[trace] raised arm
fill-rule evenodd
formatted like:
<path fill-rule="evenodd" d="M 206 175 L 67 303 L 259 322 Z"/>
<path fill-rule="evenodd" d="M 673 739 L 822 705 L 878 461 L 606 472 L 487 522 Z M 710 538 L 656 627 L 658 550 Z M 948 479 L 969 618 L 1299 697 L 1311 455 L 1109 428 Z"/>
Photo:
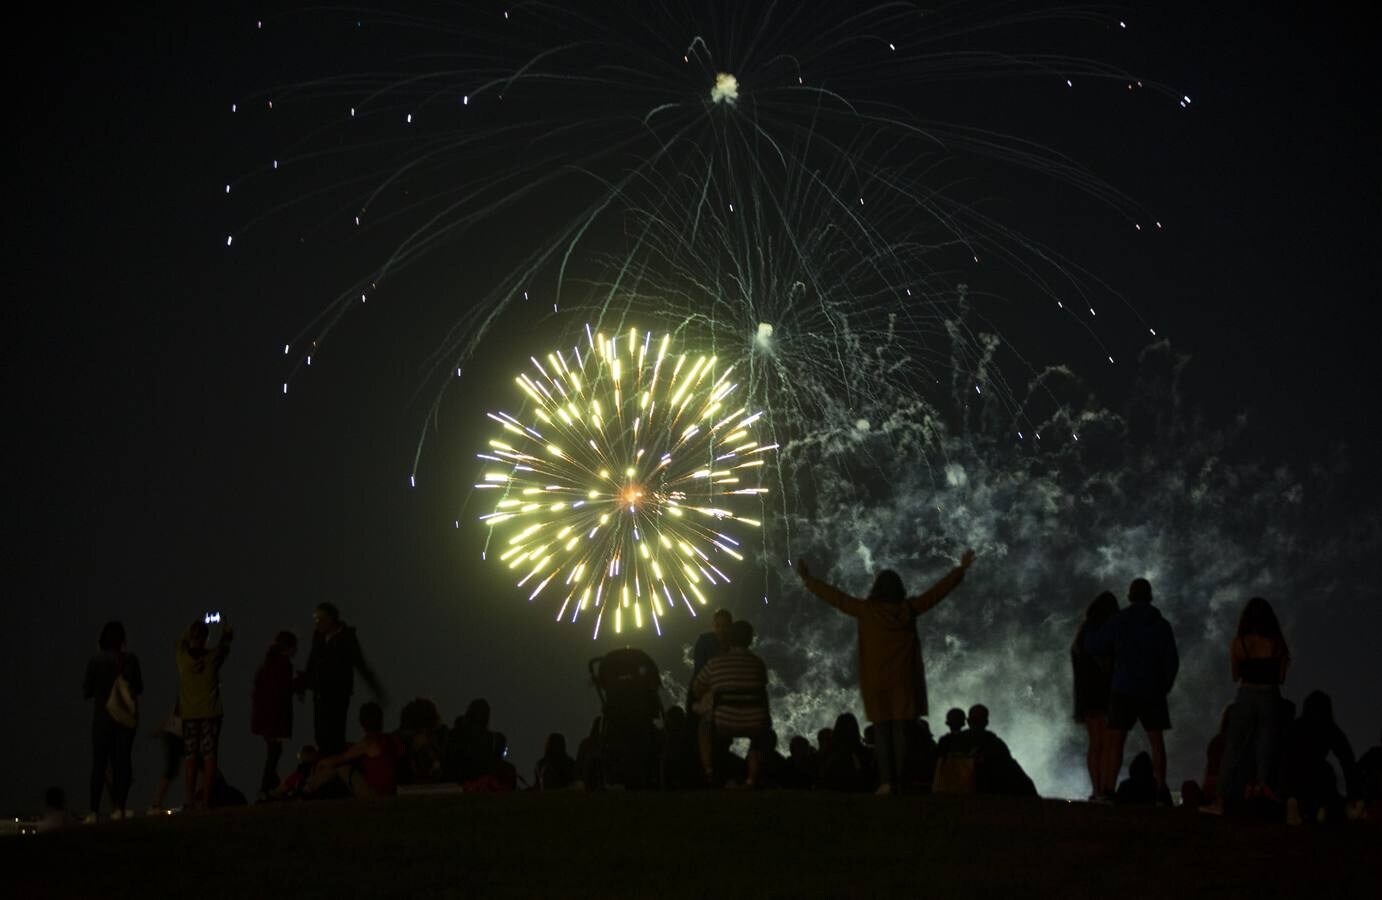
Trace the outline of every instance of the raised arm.
<path fill-rule="evenodd" d="M 222 667 L 230 651 L 234 636 L 233 626 L 227 623 L 222 626 L 220 639 L 214 651 L 213 662 L 214 667 L 218 670 Z"/>
<path fill-rule="evenodd" d="M 825 602 L 848 615 L 857 618 L 864 612 L 865 601 L 852 597 L 830 584 L 812 576 L 807 563 L 799 559 L 795 568 L 807 589 Z"/>
<path fill-rule="evenodd" d="M 908 599 L 908 604 L 916 615 L 924 613 L 936 605 L 962 582 L 968 569 L 972 564 L 975 555 L 973 549 L 967 549 L 956 567 L 922 594 Z"/>

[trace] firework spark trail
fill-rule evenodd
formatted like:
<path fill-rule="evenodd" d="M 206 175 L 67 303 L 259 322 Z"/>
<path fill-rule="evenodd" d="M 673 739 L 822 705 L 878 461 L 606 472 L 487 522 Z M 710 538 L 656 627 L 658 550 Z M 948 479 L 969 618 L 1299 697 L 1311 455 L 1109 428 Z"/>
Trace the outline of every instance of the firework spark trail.
<path fill-rule="evenodd" d="M 1130 224 L 1149 218 L 1120 193 L 1064 156 L 1032 143 L 964 124 L 931 121 L 891 102 L 909 88 L 985 79 L 1049 80 L 1064 90 L 1077 81 L 1145 88 L 1161 96 L 1180 96 L 1101 62 L 1055 53 L 1004 54 L 974 47 L 990 37 L 1051 22 L 1099 29 L 1115 37 L 1126 23 L 1084 8 L 1003 15 L 964 6 L 924 13 L 904 5 L 785 4 L 747 20 L 712 5 L 691 9 L 600 4 L 587 10 L 537 3 L 499 14 L 437 18 L 433 10 L 350 13 L 363 33 L 392 48 L 398 61 L 383 72 L 370 70 L 288 84 L 241 99 L 234 108 L 300 118 L 301 135 L 251 178 L 233 179 L 234 197 L 258 179 L 319 170 L 324 177 L 269 209 L 255 221 L 319 197 L 344 198 L 330 212 L 353 236 L 403 229 L 392 250 L 343 290 L 289 345 L 290 382 L 351 310 L 400 273 L 444 247 L 463 247 L 480 230 L 525 203 L 546 203 L 543 226 L 526 235 L 527 248 L 506 275 L 474 288 L 455 326 L 428 361 L 435 393 L 428 417 L 439 416 L 440 398 L 491 331 L 516 306 L 531 317 L 533 303 L 559 314 L 573 271 L 598 245 L 607 220 L 640 209 L 683 222 L 692 245 L 783 200 L 783 173 L 820 174 L 841 228 L 873 232 L 888 245 L 901 245 L 895 224 L 902 218 L 926 219 L 935 232 L 921 241 L 934 258 L 924 270 L 891 271 L 896 290 L 908 283 L 919 306 L 953 291 L 937 250 L 1011 266 L 1049 295 L 1079 297 L 1066 310 L 1093 334 L 1093 304 L 1082 301 L 1095 282 L 1040 244 L 982 214 L 933 176 L 933 161 L 945 156 L 986 159 L 1017 170 L 1029 169 L 1088 193 L 1123 213 Z M 850 365 L 854 346 L 834 349 L 791 339 L 777 324 L 763 349 L 775 348 L 782 370 L 828 358 L 843 370 Z M 911 359 L 928 351 L 915 328 L 894 327 L 891 311 L 873 322 L 858 312 L 849 320 L 849 333 L 885 333 Z M 713 209 L 680 196 L 674 208 L 660 191 L 684 172 L 702 198 L 715 198 Z M 316 20 L 321 11 L 265 20 L 261 34 Z M 352 189 L 373 171 L 382 173 L 364 194 Z M 891 223 L 877 219 L 874 211 L 897 203 Z M 642 265 L 636 240 L 627 249 L 627 263 Z M 822 298 L 822 308 L 847 306 L 845 297 Z M 244 228 L 228 236 L 226 244 L 243 247 Z M 543 283 L 542 299 L 529 300 L 530 287 Z M 837 311 L 832 336 L 844 331 Z"/>
<path fill-rule="evenodd" d="M 633 329 L 610 336 L 587 329 L 586 349 L 552 353 L 515 379 L 532 413 L 525 419 L 502 411 L 489 416 L 503 431 L 480 456 L 487 466 L 477 490 L 500 492 L 492 511 L 481 517 L 504 548 L 496 559 L 519 573 L 518 586 L 531 588 L 530 602 L 548 589 L 564 594 L 556 620 L 590 618 L 595 637 L 608 616 L 613 633 L 650 624 L 661 635 L 663 618 L 682 605 L 694 617 L 713 587 L 731 580 L 724 570 L 743 560 L 738 526 L 754 529 L 762 522 L 741 512 L 769 491 L 759 484 L 762 467 L 777 447 L 754 440 L 753 432 L 761 414 L 734 405 L 733 367 L 722 365 L 716 357 L 675 351 L 671 338 Z"/>

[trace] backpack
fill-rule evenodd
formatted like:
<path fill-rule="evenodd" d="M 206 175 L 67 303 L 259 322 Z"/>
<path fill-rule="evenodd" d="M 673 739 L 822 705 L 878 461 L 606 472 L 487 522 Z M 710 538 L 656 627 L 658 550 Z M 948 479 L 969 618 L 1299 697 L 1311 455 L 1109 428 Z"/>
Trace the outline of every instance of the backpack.
<path fill-rule="evenodd" d="M 138 721 L 138 710 L 137 701 L 128 682 L 123 673 L 123 655 L 117 660 L 117 675 L 107 699 L 105 709 L 108 715 L 118 724 L 126 728 L 136 728 Z"/>

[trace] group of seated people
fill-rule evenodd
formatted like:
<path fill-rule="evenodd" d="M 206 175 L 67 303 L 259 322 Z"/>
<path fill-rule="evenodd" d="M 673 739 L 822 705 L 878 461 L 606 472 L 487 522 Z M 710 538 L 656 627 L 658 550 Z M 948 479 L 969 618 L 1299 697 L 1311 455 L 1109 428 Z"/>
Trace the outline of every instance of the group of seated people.
<path fill-rule="evenodd" d="M 486 700 L 477 698 L 449 729 L 443 722 L 433 701 L 419 697 L 403 707 L 397 732 L 385 733 L 382 707 L 374 701 L 363 705 L 358 716 L 363 736 L 340 754 L 322 757 L 313 745 L 304 746 L 297 755 L 298 765 L 267 798 L 271 800 L 337 797 L 373 798 L 395 796 L 400 786 L 447 783 L 455 783 L 470 791 L 503 791 L 516 789 L 519 780 L 516 770 L 507 760 L 508 748 L 506 735 L 489 731 L 490 707 Z"/>
<path fill-rule="evenodd" d="M 692 680 L 687 706 L 662 707 L 657 676 L 628 682 L 648 694 L 647 703 L 606 703 L 572 758 L 564 734 L 549 734 L 530 783 L 509 762 L 506 736 L 490 730 L 489 702 L 478 698 L 447 728 L 433 702 L 421 697 L 404 706 L 397 732 L 383 732 L 383 710 L 374 702 L 360 707 L 361 739 L 340 754 L 322 759 L 308 746 L 299 753 L 299 764 L 272 797 L 392 796 L 401 785 L 453 784 L 467 791 L 506 792 L 524 785 L 536 790 L 591 789 L 607 785 L 677 789 L 729 786 L 868 792 L 880 786 L 872 724 L 862 730 L 854 714 L 844 713 L 811 740 L 794 735 L 783 755 L 771 721 L 765 664 L 751 649 L 753 626 L 743 621 L 725 622 L 722 651 L 706 655 Z M 1342 819 L 1349 799 L 1375 819 L 1382 811 L 1382 748 L 1374 748 L 1356 762 L 1323 692 L 1307 696 L 1300 717 L 1285 716 L 1290 725 L 1273 775 L 1264 780 L 1292 799 L 1290 814 L 1307 822 Z M 945 715 L 946 733 L 935 741 L 924 717 L 906 724 L 903 791 L 994 794 L 1035 797 L 1036 789 L 1003 740 L 989 729 L 989 709 L 978 703 L 968 710 L 952 709 Z M 1132 761 L 1112 800 L 1117 804 L 1171 804 L 1169 792 L 1156 780 L 1150 756 L 1141 752 Z M 1187 782 L 1182 791 L 1188 809 L 1214 801 L 1224 741 L 1223 727 L 1210 745 L 1204 783 Z M 1340 792 L 1330 754 L 1341 766 L 1347 791 Z M 652 661 L 637 651 L 625 650 L 654 673 Z M 748 740 L 743 757 L 731 750 L 735 739 Z"/>
<path fill-rule="evenodd" d="M 640 786 L 674 789 L 731 786 L 870 792 L 879 784 L 872 725 L 862 729 L 853 713 L 845 713 L 817 732 L 815 745 L 803 735 L 791 738 L 784 756 L 771 725 L 762 660 L 747 650 L 753 630 L 743 621 L 734 630 L 730 652 L 713 658 L 693 682 L 691 712 L 675 704 L 648 721 L 646 751 L 652 774 Z M 607 716 L 597 717 L 572 758 L 563 733 L 549 734 L 530 783 L 523 780 L 507 758 L 507 738 L 489 728 L 491 711 L 487 700 L 477 698 L 448 728 L 432 701 L 419 697 L 403 707 L 397 731 L 384 733 L 383 710 L 377 703 L 364 703 L 358 716 L 363 735 L 339 755 L 323 757 L 310 744 L 298 751 L 298 764 L 268 799 L 393 796 L 401 786 L 452 784 L 467 791 L 502 792 L 525 786 L 539 790 L 594 788 L 610 784 L 633 784 L 620 772 L 610 745 L 615 723 Z M 906 744 L 907 790 L 929 791 L 938 777 L 937 791 L 1036 795 L 1035 789 L 1000 738 L 988 730 L 988 709 L 978 704 L 968 712 L 952 709 L 946 718 L 950 731 L 936 743 L 924 718 L 913 723 Z M 735 737 L 748 739 L 747 753 L 741 756 L 731 751 Z M 722 702 L 727 684 L 731 698 L 742 697 L 745 703 Z"/>
<path fill-rule="evenodd" d="M 1218 731 L 1207 746 L 1205 773 L 1201 782 L 1186 781 L 1181 788 L 1185 807 L 1216 811 L 1225 809 L 1226 794 L 1236 798 L 1226 809 L 1265 819 L 1279 819 L 1284 807 L 1286 819 L 1293 824 L 1341 822 L 1350 819 L 1382 820 L 1382 746 L 1373 747 L 1356 760 L 1349 739 L 1335 721 L 1331 697 L 1320 690 L 1306 695 L 1298 717 L 1293 701 L 1280 699 L 1279 720 L 1286 724 L 1279 739 L 1271 744 L 1269 758 L 1262 761 L 1263 773 L 1254 772 L 1252 781 L 1229 790 L 1223 786 L 1224 762 L 1232 705 L 1224 710 Z M 1338 768 L 1330 762 L 1331 755 Z"/>

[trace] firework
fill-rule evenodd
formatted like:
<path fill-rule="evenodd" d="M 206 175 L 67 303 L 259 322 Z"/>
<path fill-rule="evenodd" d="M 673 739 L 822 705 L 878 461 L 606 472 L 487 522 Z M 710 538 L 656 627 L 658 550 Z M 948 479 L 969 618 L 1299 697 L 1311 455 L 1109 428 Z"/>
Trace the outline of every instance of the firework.
<path fill-rule="evenodd" d="M 1147 91 L 1187 108 L 1185 97 L 1108 64 L 1054 52 L 1012 52 L 975 45 L 976 36 L 1000 49 L 1054 23 L 1121 36 L 1124 23 L 1083 7 L 1001 15 L 962 4 L 931 13 L 905 4 L 802 3 L 729 11 L 714 3 L 667 4 L 530 4 L 507 11 L 402 6 L 392 13 L 350 14 L 346 25 L 385 67 L 370 71 L 352 55 L 332 77 L 311 77 L 236 100 L 234 116 L 278 117 L 299 136 L 242 178 L 217 183 L 230 197 L 253 196 L 252 182 L 287 185 L 270 204 L 319 209 L 310 226 L 323 247 L 349 243 L 360 267 L 321 312 L 291 341 L 289 383 L 341 320 L 405 270 L 445 248 L 457 271 L 483 270 L 454 301 L 455 326 L 439 336 L 427 365 L 438 400 L 505 317 L 571 314 L 570 322 L 647 317 L 647 307 L 626 310 L 577 289 L 599 276 L 591 260 L 614 256 L 619 272 L 646 272 L 650 289 L 678 274 L 652 272 L 660 240 L 675 267 L 733 256 L 737 269 L 756 267 L 755 253 L 772 252 L 758 272 L 721 271 L 756 291 L 753 297 L 716 285 L 714 342 L 728 348 L 731 338 L 758 352 L 751 401 L 807 422 L 822 419 L 809 400 L 834 397 L 844 418 L 879 391 L 841 382 L 861 372 L 858 355 L 883 348 L 891 364 L 927 360 L 916 381 L 943 382 L 947 360 L 983 358 L 979 343 L 952 354 L 947 308 L 961 282 L 985 297 L 974 267 L 1006 269 L 1035 287 L 1048 312 L 1094 336 L 1099 358 L 1115 358 L 1101 337 L 1110 320 L 1094 310 L 1115 295 L 1055 251 L 981 210 L 992 172 L 1037 173 L 1095 197 L 1127 222 L 1128 234 L 1155 233 L 1161 223 L 1111 186 L 1059 153 L 994 131 L 988 122 L 954 121 L 933 100 L 959 84 L 1012 79 L 1043 81 L 1057 94 L 1100 83 L 1121 99 Z M 270 20 L 257 36 L 285 35 L 285 55 L 343 13 L 332 10 Z M 660 315 L 702 329 L 704 296 L 667 291 Z M 798 370 L 834 365 L 831 387 L 772 397 L 772 386 L 803 385 Z M 639 218 L 673 225 L 671 237 L 640 231 Z M 247 226 L 227 234 L 227 246 L 242 247 Z M 1003 397 L 1004 387 L 989 380 L 982 389 Z"/>
<path fill-rule="evenodd" d="M 735 403 L 734 369 L 713 356 L 680 351 L 669 336 L 635 329 L 609 337 L 586 328 L 584 347 L 550 353 L 514 380 L 526 401 L 527 417 L 497 411 L 488 415 L 502 429 L 480 456 L 486 463 L 478 489 L 499 494 L 492 510 L 480 518 L 491 528 L 489 555 L 513 571 L 532 602 L 545 595 L 560 599 L 557 621 L 590 620 L 595 638 L 606 621 L 616 633 L 649 625 L 661 635 L 663 618 L 682 607 L 693 616 L 707 604 L 707 593 L 730 579 L 725 570 L 743 559 L 742 528 L 760 528 L 761 520 L 743 514 L 760 506 L 762 467 L 776 445 L 758 443 L 753 433 L 761 415 Z"/>

